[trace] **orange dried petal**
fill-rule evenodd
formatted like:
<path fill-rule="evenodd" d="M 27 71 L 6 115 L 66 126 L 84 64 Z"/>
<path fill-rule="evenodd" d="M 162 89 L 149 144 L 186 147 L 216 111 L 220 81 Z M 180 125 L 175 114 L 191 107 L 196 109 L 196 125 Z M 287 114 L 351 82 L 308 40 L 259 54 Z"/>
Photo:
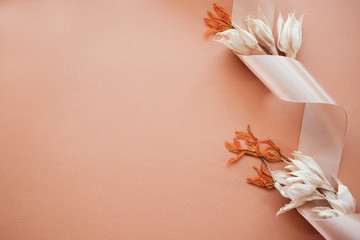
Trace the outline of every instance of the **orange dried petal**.
<path fill-rule="evenodd" d="M 250 125 L 248 125 L 247 129 L 248 131 L 249 136 L 250 135 L 253 140 L 257 139 L 253 134 L 250 128 Z"/>
<path fill-rule="evenodd" d="M 242 149 L 240 141 L 239 141 L 235 138 L 233 139 L 234 143 L 239 150 L 241 150 Z"/>
<path fill-rule="evenodd" d="M 274 186 L 274 182 L 267 182 L 265 185 L 266 188 L 268 189 L 272 189 Z"/>
<path fill-rule="evenodd" d="M 266 139 L 268 140 L 262 140 L 261 143 L 263 143 L 268 144 L 270 148 L 280 155 L 281 155 L 280 148 L 270 139 Z"/>
<path fill-rule="evenodd" d="M 233 28 L 230 15 L 221 7 L 215 3 L 214 2 L 213 7 L 218 16 L 216 16 L 209 11 L 207 12 L 209 16 L 209 18 L 204 18 L 204 22 L 211 28 L 206 30 L 205 30 L 204 34 L 207 35 L 210 33 L 214 32 L 215 33 L 224 31 Z"/>
<path fill-rule="evenodd" d="M 230 152 L 236 153 L 240 153 L 240 151 L 237 146 L 233 143 L 227 141 L 226 140 L 225 145 Z"/>
<path fill-rule="evenodd" d="M 244 151 L 240 152 L 235 158 L 230 158 L 227 163 L 229 165 L 230 165 L 235 162 L 239 160 L 244 156 L 246 152 Z"/>
<path fill-rule="evenodd" d="M 252 176 L 254 177 L 250 177 L 246 178 L 246 182 L 249 183 L 262 187 L 266 186 L 265 185 L 263 181 L 260 180 L 262 179 L 258 176 Z"/>
<path fill-rule="evenodd" d="M 249 151 L 246 151 L 246 154 L 249 155 L 256 157 L 260 157 L 257 155 L 257 153 Z"/>
<path fill-rule="evenodd" d="M 258 174 L 258 176 L 254 176 L 246 179 L 247 182 L 261 187 L 265 187 L 269 189 L 273 188 L 274 182 L 274 181 L 270 174 L 266 172 L 266 166 L 264 162 L 262 162 L 259 170 L 256 166 L 253 167 Z"/>
<path fill-rule="evenodd" d="M 244 140 L 250 143 L 255 143 L 254 139 L 247 133 L 242 131 L 236 131 L 235 134 L 237 139 Z"/>
<path fill-rule="evenodd" d="M 266 164 L 263 162 L 261 162 L 261 171 L 263 175 L 263 176 L 267 176 L 271 178 L 273 180 L 272 176 L 271 175 L 271 174 L 266 171 Z"/>
<path fill-rule="evenodd" d="M 217 4 L 215 3 L 213 3 L 213 7 L 216 12 L 220 18 L 224 20 L 226 22 L 231 23 L 231 18 L 229 14 L 226 10 Z"/>
<path fill-rule="evenodd" d="M 208 26 L 213 28 L 217 26 L 216 22 L 212 19 L 206 18 L 204 18 L 204 21 Z"/>
<path fill-rule="evenodd" d="M 275 154 L 269 151 L 265 151 L 267 152 L 261 152 L 261 156 L 266 160 L 269 162 L 275 162 L 282 161 L 282 156 Z"/>
<path fill-rule="evenodd" d="M 246 182 L 252 184 L 256 185 L 257 186 L 265 188 L 270 189 L 274 187 L 274 183 L 272 182 L 270 182 L 266 180 L 265 179 L 258 176 L 253 176 L 255 177 L 250 177 L 246 179 Z"/>

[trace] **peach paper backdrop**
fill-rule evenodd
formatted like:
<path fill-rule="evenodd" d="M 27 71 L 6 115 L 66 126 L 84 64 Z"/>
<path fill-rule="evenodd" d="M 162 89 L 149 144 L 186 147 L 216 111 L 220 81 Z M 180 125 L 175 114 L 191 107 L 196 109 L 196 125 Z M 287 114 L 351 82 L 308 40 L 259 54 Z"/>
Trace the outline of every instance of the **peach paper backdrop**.
<path fill-rule="evenodd" d="M 257 159 L 247 158 L 231 167 L 226 166 L 226 160 L 232 155 L 224 149 L 223 142 L 232 138 L 234 130 L 245 129 L 249 122 L 255 133 L 262 138 L 271 137 L 288 155 L 297 145 L 303 106 L 284 102 L 274 97 L 231 51 L 203 36 L 204 25 L 202 20 L 213 1 L 149 0 L 122 1 L 118 0 L 0 0 L 0 239 L 8 240 L 127 239 L 192 239 L 196 240 L 241 239 L 278 239 L 285 236 L 294 239 L 323 239 L 295 210 L 276 218 L 275 213 L 286 202 L 277 191 L 268 191 L 246 184 L 244 178 L 255 174 L 251 167 L 258 164 Z M 355 198 L 360 202 L 359 174 L 360 170 L 360 114 L 359 109 L 360 63 L 360 1 L 356 0 L 300 0 L 294 1 L 278 0 L 276 8 L 286 14 L 296 8 L 298 14 L 306 13 L 303 28 L 303 43 L 298 58 L 322 85 L 347 111 L 349 120 L 345 147 L 339 177 L 351 190 Z M 232 1 L 223 0 L 218 2 L 231 12 Z"/>

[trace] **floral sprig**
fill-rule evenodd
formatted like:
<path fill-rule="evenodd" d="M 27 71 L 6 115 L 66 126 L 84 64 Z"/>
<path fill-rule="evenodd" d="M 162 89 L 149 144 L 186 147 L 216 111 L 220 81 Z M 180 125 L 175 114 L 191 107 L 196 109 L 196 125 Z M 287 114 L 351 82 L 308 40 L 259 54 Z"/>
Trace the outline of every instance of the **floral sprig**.
<path fill-rule="evenodd" d="M 262 187 L 269 189 L 274 188 L 274 181 L 269 173 L 266 172 L 266 163 L 270 162 L 289 161 L 286 157 L 282 155 L 279 147 L 270 139 L 260 140 L 254 136 L 250 128 L 250 125 L 248 125 L 247 132 L 239 131 L 235 131 L 235 137 L 232 142 L 225 141 L 225 145 L 229 151 L 237 154 L 235 158 L 230 158 L 227 162 L 229 165 L 239 160 L 246 155 L 257 157 L 263 160 L 260 169 L 253 167 L 258 174 L 258 176 L 250 177 L 246 179 L 246 182 Z M 240 141 L 244 141 L 246 146 L 247 147 L 243 148 Z"/>
<path fill-rule="evenodd" d="M 253 166 L 253 168 L 258 174 L 258 176 L 248 177 L 246 180 L 247 183 L 253 184 L 260 187 L 263 187 L 268 189 L 272 189 L 274 186 L 275 182 L 273 178 L 270 173 L 266 171 L 266 166 L 265 162 L 261 162 L 261 165 L 259 170 L 257 167 Z"/>
<path fill-rule="evenodd" d="M 258 17 L 257 19 L 249 17 L 244 20 L 247 26 L 248 31 L 245 30 L 233 23 L 230 15 L 227 11 L 214 2 L 213 7 L 218 16 L 217 17 L 209 11 L 208 12 L 209 18 L 204 18 L 205 23 L 211 28 L 205 30 L 205 35 L 209 35 L 211 32 L 223 37 L 216 41 L 221 43 L 232 50 L 236 53 L 242 55 L 248 55 L 252 54 L 261 55 L 265 54 L 278 55 L 277 49 L 282 52 L 288 57 L 295 58 L 300 48 L 302 40 L 302 31 L 301 29 L 304 15 L 301 15 L 298 20 L 295 17 L 295 10 L 290 16 L 290 13 L 285 23 L 280 12 L 277 23 L 277 33 L 278 37 L 276 42 L 273 36 L 271 27 L 260 7 L 258 10 Z"/>
<path fill-rule="evenodd" d="M 239 131 L 235 132 L 236 137 L 230 142 L 225 142 L 225 145 L 229 151 L 236 154 L 236 157 L 228 159 L 229 165 L 238 161 L 246 155 L 252 156 L 261 159 L 260 169 L 254 166 L 254 170 L 257 172 L 258 176 L 248 177 L 245 182 L 269 189 L 276 188 L 282 196 L 292 200 L 278 211 L 277 215 L 284 213 L 292 209 L 300 206 L 309 201 L 318 200 L 326 200 L 329 206 L 316 207 L 312 209 L 321 216 L 327 218 L 342 216 L 349 214 L 355 213 L 355 201 L 348 188 L 344 185 L 336 178 L 337 185 L 337 189 L 333 188 L 326 178 L 320 167 L 311 157 L 303 155 L 299 152 L 293 152 L 294 158 L 293 160 L 282 155 L 280 149 L 271 139 L 261 140 L 255 137 L 248 126 L 247 132 Z M 241 55 L 258 54 L 263 54 L 278 55 L 278 50 L 284 53 L 287 57 L 295 58 L 300 48 L 302 40 L 302 30 L 303 14 L 297 20 L 295 17 L 295 11 L 290 15 L 285 22 L 280 12 L 277 23 L 277 41 L 274 39 L 271 27 L 260 8 L 258 9 L 258 19 L 248 17 L 244 20 L 249 31 L 242 29 L 232 22 L 231 16 L 220 6 L 214 3 L 213 6 L 217 16 L 208 11 L 209 18 L 204 18 L 205 22 L 210 28 L 205 31 L 205 35 L 213 33 L 223 38 L 214 41 L 220 42 L 231 49 L 236 53 Z M 281 170 L 272 171 L 268 165 L 269 163 L 283 161 L 287 163 L 287 165 L 282 172 Z M 246 147 L 242 148 L 241 141 L 245 143 Z"/>
<path fill-rule="evenodd" d="M 356 202 L 348 188 L 340 182 L 340 180 L 334 177 L 337 183 L 337 190 L 334 189 L 328 181 L 318 164 L 311 157 L 303 155 L 301 152 L 295 151 L 293 154 L 295 158 L 290 161 L 283 171 L 279 170 L 270 172 L 275 181 L 274 186 L 285 197 L 291 199 L 291 202 L 280 209 L 277 213 L 277 215 L 281 214 L 304 204 L 305 202 L 315 200 L 326 200 L 330 206 L 324 207 L 316 207 L 311 210 L 317 212 L 321 216 L 328 218 L 342 216 L 349 214 L 355 213 Z"/>
<path fill-rule="evenodd" d="M 208 35 L 211 33 L 215 33 L 222 32 L 229 29 L 233 29 L 234 27 L 232 24 L 232 20 L 230 14 L 224 9 L 217 4 L 213 2 L 213 7 L 218 17 L 213 14 L 209 11 L 207 11 L 209 18 L 204 18 L 204 22 L 210 27 L 209 29 L 205 30 L 204 35 Z"/>
<path fill-rule="evenodd" d="M 235 134 L 236 137 L 233 139 L 233 143 L 226 141 L 225 145 L 229 151 L 237 154 L 236 158 L 231 158 L 228 160 L 228 164 L 232 164 L 240 159 L 245 155 L 249 155 L 264 159 L 269 162 L 287 161 L 287 158 L 281 154 L 280 148 L 270 139 L 260 140 L 254 136 L 250 128 L 250 125 L 248 125 L 247 132 L 240 131 L 236 131 Z M 247 147 L 243 148 L 239 140 L 243 140 L 245 143 Z M 261 148 L 262 143 L 268 146 Z"/>
<path fill-rule="evenodd" d="M 298 51 L 299 51 L 302 41 L 302 31 L 301 29 L 304 15 L 301 15 L 298 20 L 295 17 L 295 11 L 291 15 L 289 14 L 285 24 L 281 13 L 279 15 L 277 23 L 277 32 L 278 36 L 277 45 L 280 51 L 284 52 L 288 57 L 295 58 Z"/>
<path fill-rule="evenodd" d="M 254 36 L 261 46 L 267 50 L 270 54 L 274 55 L 278 55 L 278 53 L 276 49 L 275 42 L 272 32 L 271 26 L 270 25 L 266 19 L 260 7 L 258 10 L 258 18 L 260 19 L 255 19 L 248 17 L 248 18 L 244 20 L 247 26 L 250 33 Z"/>
<path fill-rule="evenodd" d="M 316 212 L 321 216 L 327 218 L 342 216 L 349 214 L 355 213 L 355 209 L 356 203 L 348 188 L 344 185 L 336 178 L 337 186 L 337 190 L 333 188 L 325 176 L 320 167 L 311 157 L 303 155 L 301 152 L 296 151 L 293 153 L 294 159 L 288 158 L 282 155 L 280 149 L 271 139 L 265 140 L 259 140 L 253 134 L 248 126 L 247 132 L 239 131 L 234 132 L 236 136 L 233 143 L 225 141 L 225 145 L 229 151 L 237 154 L 237 156 L 228 160 L 229 165 L 239 160 L 246 155 L 256 157 L 262 160 L 260 169 L 253 167 L 259 176 L 248 177 L 245 182 L 261 187 L 269 189 L 276 188 L 282 196 L 290 199 L 291 201 L 279 210 L 276 215 L 278 215 L 300 206 L 309 201 L 318 200 L 326 200 L 330 206 L 315 207 L 311 209 Z M 272 171 L 268 165 L 269 163 L 283 161 L 288 165 L 282 170 L 278 170 Z M 245 141 L 247 148 L 242 148 L 239 140 Z M 261 149 L 261 144 L 268 145 Z"/>

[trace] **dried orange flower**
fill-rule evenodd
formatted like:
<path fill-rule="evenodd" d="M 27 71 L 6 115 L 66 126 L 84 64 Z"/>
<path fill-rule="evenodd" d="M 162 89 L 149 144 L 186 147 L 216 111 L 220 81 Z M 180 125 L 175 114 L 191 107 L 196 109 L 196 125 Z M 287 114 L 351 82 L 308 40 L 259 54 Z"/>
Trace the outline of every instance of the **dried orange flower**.
<path fill-rule="evenodd" d="M 228 164 L 232 164 L 240 159 L 245 155 L 249 155 L 257 157 L 262 158 L 269 162 L 276 162 L 281 161 L 286 159 L 281 153 L 279 148 L 273 143 L 271 139 L 259 141 L 253 134 L 250 129 L 250 126 L 248 126 L 248 132 L 238 131 L 235 132 L 236 137 L 233 143 L 226 141 L 225 145 L 229 151 L 237 154 L 236 158 L 231 158 L 228 160 Z M 242 148 L 239 140 L 244 140 L 247 146 L 246 148 Z M 269 145 L 262 149 L 260 148 L 260 144 L 264 144 Z"/>
<path fill-rule="evenodd" d="M 213 7 L 218 16 L 216 16 L 209 11 L 207 12 L 210 18 L 204 18 L 204 22 L 210 27 L 209 29 L 205 30 L 204 34 L 207 35 L 211 33 L 215 33 L 222 32 L 229 29 L 233 29 L 235 27 L 232 25 L 232 21 L 230 15 L 222 7 L 215 3 L 213 3 Z"/>
<path fill-rule="evenodd" d="M 261 162 L 261 166 L 260 169 L 256 168 L 255 166 L 253 167 L 258 174 L 258 176 L 248 177 L 245 182 L 269 189 L 273 188 L 275 183 L 274 180 L 270 174 L 271 173 L 266 172 L 266 166 L 264 162 Z"/>
<path fill-rule="evenodd" d="M 259 142 L 269 145 L 262 150 L 260 150 L 260 155 L 270 162 L 275 162 L 285 160 L 287 159 L 281 154 L 280 149 L 280 148 L 275 145 L 270 138 L 269 140 L 263 140 Z"/>
<path fill-rule="evenodd" d="M 233 143 L 225 141 L 225 145 L 229 151 L 237 154 L 236 158 L 231 158 L 228 160 L 228 164 L 232 164 L 240 159 L 245 155 L 248 155 L 260 158 L 262 160 L 261 169 L 254 167 L 258 174 L 258 176 L 248 177 L 245 182 L 269 189 L 274 188 L 274 181 L 270 173 L 266 172 L 266 163 L 268 162 L 289 161 L 289 159 L 282 155 L 279 147 L 270 139 L 264 140 L 260 140 L 254 136 L 250 129 L 250 126 L 248 126 L 247 132 L 239 131 L 235 132 L 236 137 L 234 138 Z M 239 140 L 245 141 L 246 147 L 243 149 Z M 262 148 L 261 145 L 265 145 L 263 144 L 268 145 Z"/>

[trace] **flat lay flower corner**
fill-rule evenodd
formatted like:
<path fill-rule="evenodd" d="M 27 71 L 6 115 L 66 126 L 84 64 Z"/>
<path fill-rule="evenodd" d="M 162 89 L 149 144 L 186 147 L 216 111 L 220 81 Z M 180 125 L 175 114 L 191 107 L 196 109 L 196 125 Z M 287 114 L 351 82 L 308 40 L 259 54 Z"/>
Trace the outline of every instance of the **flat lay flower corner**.
<path fill-rule="evenodd" d="M 246 178 L 247 183 L 267 189 L 276 189 L 283 197 L 291 200 L 277 211 L 277 216 L 296 208 L 310 224 L 314 226 L 326 239 L 360 239 L 360 215 L 355 213 L 356 201 L 349 189 L 336 176 L 341 158 L 347 119 L 345 112 L 326 92 L 307 71 L 303 65 L 295 59 L 302 43 L 302 25 L 304 18 L 304 13 L 296 18 L 296 12 L 289 13 L 285 21 L 281 12 L 275 21 L 276 35 L 274 33 L 261 6 L 257 8 L 257 17 L 246 15 L 241 15 L 245 28 L 241 28 L 223 8 L 214 2 L 213 6 L 217 16 L 208 11 L 210 18 L 204 18 L 205 24 L 211 27 L 205 31 L 205 35 L 215 34 L 215 40 L 233 51 L 258 78 L 277 96 L 282 100 L 301 103 L 305 105 L 298 150 L 293 152 L 291 157 L 287 157 L 282 154 L 280 149 L 271 139 L 261 140 L 255 137 L 249 125 L 247 131 L 236 131 L 233 141 L 225 141 L 225 147 L 236 156 L 231 158 L 227 162 L 230 166 L 248 156 L 260 159 L 260 167 L 252 167 L 258 175 Z M 317 219 L 310 218 L 307 214 L 298 208 L 311 201 L 315 202 L 314 207 L 304 209 L 317 214 Z M 331 133 L 332 129 L 322 128 L 323 119 L 334 122 L 339 128 L 335 133 Z M 286 165 L 283 170 L 272 170 L 270 164 L 274 162 L 284 162 Z M 335 110 L 331 114 L 326 108 L 327 104 L 333 106 Z M 332 136 L 330 140 L 320 142 L 321 137 L 326 140 L 327 136 Z M 247 0 L 235 0 L 235 2 L 246 3 Z M 314 134 L 311 129 L 322 129 Z M 271 59 L 262 55 L 275 55 Z M 330 154 L 329 148 L 334 148 L 331 152 L 336 154 Z M 347 216 L 355 216 L 344 219 L 340 218 Z M 335 232 L 333 223 L 337 225 Z M 310 156 L 316 156 L 315 160 Z M 336 219 L 329 222 L 328 219 Z M 346 221 L 352 223 L 346 225 Z M 284 56 L 280 59 L 278 55 Z M 313 141 L 313 145 L 308 143 Z"/>
<path fill-rule="evenodd" d="M 271 27 L 266 18 L 261 8 L 258 8 L 258 18 L 253 18 L 250 16 L 242 20 L 246 23 L 248 30 L 243 29 L 234 23 L 228 12 L 216 3 L 214 3 L 213 7 L 218 17 L 209 11 L 208 12 L 209 18 L 204 18 L 204 22 L 210 27 L 203 32 L 206 36 L 212 33 L 223 38 L 219 40 L 214 40 L 223 44 L 238 54 L 243 55 L 259 55 L 264 54 L 275 55 L 279 55 L 277 49 L 288 57 L 295 58 L 300 48 L 302 40 L 302 31 L 301 29 L 304 15 L 301 15 L 297 20 L 295 16 L 295 11 L 291 14 L 289 14 L 285 23 L 281 13 L 279 14 L 277 22 L 277 33 L 278 37 L 276 42 L 273 36 Z"/>
<path fill-rule="evenodd" d="M 268 189 L 276 188 L 282 196 L 292 201 L 283 207 L 275 214 L 279 215 L 304 204 L 309 201 L 318 200 L 326 200 L 330 206 L 314 207 L 312 210 L 318 213 L 319 216 L 328 218 L 347 215 L 355 213 L 355 208 L 356 202 L 348 188 L 344 185 L 336 177 L 337 186 L 337 190 L 331 186 L 320 167 L 315 160 L 308 156 L 304 155 L 298 151 L 293 152 L 294 159 L 283 156 L 279 147 L 270 139 L 264 140 L 260 140 L 254 136 L 248 125 L 248 132 L 236 131 L 233 143 L 226 141 L 225 145 L 229 152 L 237 154 L 235 158 L 231 158 L 227 161 L 229 165 L 238 161 L 246 155 L 256 157 L 261 159 L 261 164 L 260 169 L 254 166 L 254 170 L 258 173 L 258 176 L 248 177 L 245 182 Z M 282 170 L 271 170 L 268 163 L 278 162 L 283 161 L 288 165 Z M 240 141 L 243 141 L 247 147 L 243 148 Z"/>

